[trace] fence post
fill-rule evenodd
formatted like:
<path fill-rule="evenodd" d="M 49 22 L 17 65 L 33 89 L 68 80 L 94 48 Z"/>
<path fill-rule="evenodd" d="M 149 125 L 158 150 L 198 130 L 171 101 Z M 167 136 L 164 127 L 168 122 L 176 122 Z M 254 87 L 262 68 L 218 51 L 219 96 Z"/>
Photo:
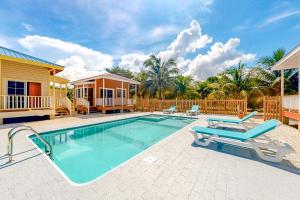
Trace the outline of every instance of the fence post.
<path fill-rule="evenodd" d="M 264 96 L 263 99 L 263 118 L 265 122 L 266 119 L 266 96 Z"/>
<path fill-rule="evenodd" d="M 283 113 L 282 108 L 282 96 L 279 96 L 279 119 L 282 123 L 283 121 L 283 114 L 282 111 Z"/>

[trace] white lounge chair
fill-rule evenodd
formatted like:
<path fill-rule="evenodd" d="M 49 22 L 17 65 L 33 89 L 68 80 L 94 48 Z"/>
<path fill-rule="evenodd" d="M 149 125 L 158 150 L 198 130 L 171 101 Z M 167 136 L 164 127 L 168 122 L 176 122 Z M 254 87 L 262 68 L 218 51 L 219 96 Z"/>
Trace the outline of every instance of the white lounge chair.
<path fill-rule="evenodd" d="M 163 110 L 164 115 L 165 114 L 170 114 L 178 112 L 177 111 L 176 106 L 171 106 L 170 108 L 166 109 Z"/>
<path fill-rule="evenodd" d="M 280 123 L 275 120 L 269 120 L 251 129 L 246 132 L 242 132 L 223 130 L 219 129 L 209 128 L 198 126 L 191 128 L 190 131 L 193 135 L 195 139 L 195 143 L 202 146 L 208 146 L 212 142 L 218 142 L 237 146 L 245 148 L 254 149 L 260 158 L 267 161 L 274 162 L 281 162 L 284 156 L 291 153 L 295 153 L 295 150 L 288 144 L 282 141 L 277 140 L 273 140 L 263 134 L 276 128 Z M 198 137 L 200 134 L 201 138 Z"/>
<path fill-rule="evenodd" d="M 187 110 L 186 113 L 186 115 L 198 115 L 200 113 L 199 106 L 200 105 L 193 105 L 191 109 L 192 110 Z"/>
<path fill-rule="evenodd" d="M 228 124 L 226 123 L 232 124 L 241 125 L 245 127 L 247 129 L 249 128 L 243 123 L 253 117 L 257 114 L 256 110 L 255 112 L 253 112 L 247 115 L 241 119 L 234 119 L 218 118 L 208 118 L 207 120 L 209 124 L 210 127 L 216 127 L 223 123 L 224 124 Z"/>

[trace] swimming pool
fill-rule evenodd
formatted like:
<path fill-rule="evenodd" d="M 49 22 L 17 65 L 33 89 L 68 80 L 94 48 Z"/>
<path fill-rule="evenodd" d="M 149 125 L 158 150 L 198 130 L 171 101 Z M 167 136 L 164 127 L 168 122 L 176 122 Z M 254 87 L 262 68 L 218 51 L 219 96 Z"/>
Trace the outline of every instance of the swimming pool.
<path fill-rule="evenodd" d="M 52 145 L 53 151 L 53 161 L 62 173 L 72 182 L 76 184 L 85 184 L 90 182 L 151 146 L 194 121 L 194 118 L 168 116 L 162 115 L 148 115 L 139 117 L 131 118 L 120 120 L 85 126 L 41 133 L 41 136 Z M 45 149 L 43 144 L 35 135 L 28 136 L 41 150 Z"/>

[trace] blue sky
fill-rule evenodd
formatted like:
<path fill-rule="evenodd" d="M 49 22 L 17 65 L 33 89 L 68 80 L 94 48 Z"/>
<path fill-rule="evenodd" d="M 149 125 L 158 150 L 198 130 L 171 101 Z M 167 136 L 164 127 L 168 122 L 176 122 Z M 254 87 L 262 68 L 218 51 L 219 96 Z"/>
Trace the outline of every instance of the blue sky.
<path fill-rule="evenodd" d="M 290 50 L 300 42 L 300 0 L 255 0 L 225 0 L 184 0 L 164 0 L 139 0 L 124 1 L 112 0 L 108 1 L 100 0 L 59 0 L 55 1 L 45 0 L 17 0 L 13 1 L 2 0 L 0 6 L 0 45 L 5 46 L 42 58 L 65 65 L 67 69 L 61 75 L 73 80 L 98 73 L 108 67 L 119 65 L 138 72 L 142 67 L 142 62 L 152 53 L 156 54 L 165 59 L 172 58 L 176 59 L 178 66 L 183 74 L 191 75 L 200 80 L 204 79 L 234 65 L 240 60 L 253 65 L 258 57 L 270 55 L 272 51 L 280 47 Z"/>

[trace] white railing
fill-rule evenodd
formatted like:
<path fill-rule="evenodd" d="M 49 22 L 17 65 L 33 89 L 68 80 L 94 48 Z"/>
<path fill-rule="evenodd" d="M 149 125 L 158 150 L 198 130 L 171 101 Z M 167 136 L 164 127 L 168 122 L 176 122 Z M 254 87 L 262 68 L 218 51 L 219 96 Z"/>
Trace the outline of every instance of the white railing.
<path fill-rule="evenodd" d="M 127 104 L 129 105 L 133 105 L 134 103 L 134 99 L 127 99 Z"/>
<path fill-rule="evenodd" d="M 286 109 L 296 109 L 294 110 L 298 109 L 299 105 L 299 96 L 297 95 L 291 95 L 289 96 L 283 96 L 282 101 L 282 107 Z"/>
<path fill-rule="evenodd" d="M 28 109 L 48 109 L 52 108 L 52 97 L 50 96 L 32 96 L 14 95 L 0 95 L 0 109 L 3 110 L 9 110 Z"/>
<path fill-rule="evenodd" d="M 111 98 L 104 98 L 104 106 L 111 106 L 115 105 L 114 102 L 115 104 L 115 99 Z M 103 104 L 103 98 L 97 98 L 96 101 L 96 105 L 98 106 L 102 106 Z"/>
<path fill-rule="evenodd" d="M 101 98 L 97 98 L 96 101 L 96 106 L 102 106 L 103 104 L 103 99 Z"/>
<path fill-rule="evenodd" d="M 125 98 L 123 98 L 123 104 L 122 103 L 122 98 L 116 98 L 115 101 L 115 105 L 123 105 L 127 105 L 127 99 Z"/>
<path fill-rule="evenodd" d="M 89 101 L 85 100 L 87 99 L 82 98 L 78 98 L 76 99 L 76 103 L 77 107 L 79 105 L 86 107 L 88 111 L 87 112 L 89 115 L 89 109 L 90 105 L 89 107 Z"/>
<path fill-rule="evenodd" d="M 117 106 L 121 106 L 122 104 L 122 98 L 105 98 L 104 101 L 104 105 L 107 106 L 113 106 L 113 105 Z M 123 103 L 124 107 L 126 105 L 131 105 L 135 104 L 134 99 L 129 99 L 123 98 Z M 96 106 L 102 106 L 103 104 L 103 99 L 101 98 L 97 98 L 96 101 Z"/>
<path fill-rule="evenodd" d="M 71 114 L 72 106 L 72 102 L 66 97 L 58 97 L 56 98 L 56 102 L 55 104 L 56 108 L 62 108 L 60 107 L 67 108 L 69 110 L 69 114 Z"/>

